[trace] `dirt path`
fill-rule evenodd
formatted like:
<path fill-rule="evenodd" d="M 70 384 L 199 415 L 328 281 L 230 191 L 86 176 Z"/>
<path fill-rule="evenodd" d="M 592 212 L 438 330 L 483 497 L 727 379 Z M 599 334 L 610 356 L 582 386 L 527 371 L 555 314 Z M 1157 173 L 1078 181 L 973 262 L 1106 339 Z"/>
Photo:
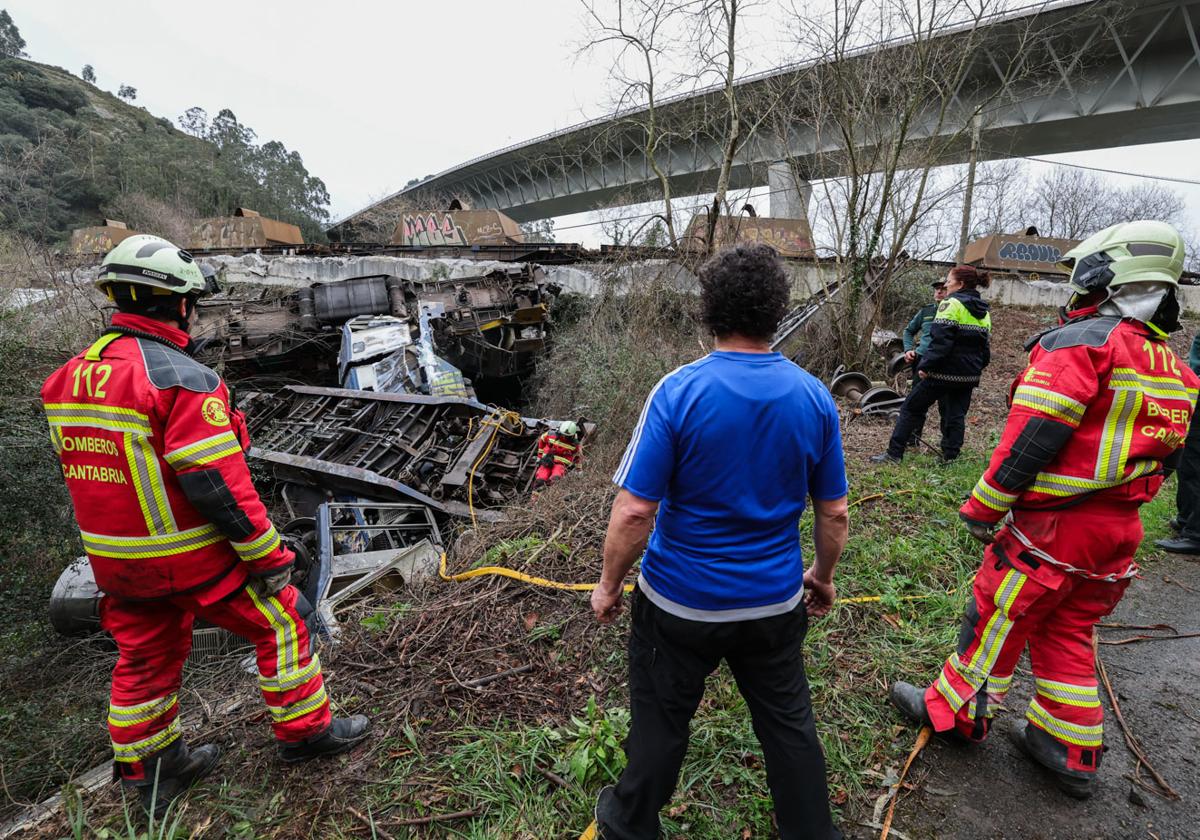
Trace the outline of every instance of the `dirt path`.
<path fill-rule="evenodd" d="M 1007 739 L 1007 728 L 1019 715 L 1032 691 L 1027 657 L 1023 659 L 1008 707 L 988 742 L 980 747 L 960 747 L 936 741 L 915 763 L 912 777 L 920 790 L 900 801 L 894 826 L 912 840 L 983 840 L 1123 840 L 1137 838 L 1180 840 L 1200 837 L 1200 638 L 1102 647 L 1101 654 L 1126 719 L 1154 765 L 1183 798 L 1173 802 L 1136 790 L 1126 777 L 1133 773 L 1134 759 L 1125 745 L 1111 706 L 1105 697 L 1106 755 L 1095 797 L 1081 804 L 1059 793 Z M 1200 564 L 1173 556 L 1148 563 L 1143 580 L 1135 581 L 1109 622 L 1132 624 L 1168 623 L 1182 633 L 1200 631 L 1200 612 L 1195 608 L 1200 591 Z M 1119 638 L 1134 634 L 1108 629 L 1106 638 Z"/>

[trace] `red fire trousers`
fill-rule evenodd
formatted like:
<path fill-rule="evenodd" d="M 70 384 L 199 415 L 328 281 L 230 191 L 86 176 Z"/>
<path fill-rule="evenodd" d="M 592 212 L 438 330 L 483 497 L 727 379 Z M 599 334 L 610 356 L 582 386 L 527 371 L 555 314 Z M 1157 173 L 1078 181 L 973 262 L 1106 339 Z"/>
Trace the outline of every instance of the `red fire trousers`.
<path fill-rule="evenodd" d="M 937 732 L 956 729 L 971 740 L 982 740 L 1008 690 L 1021 653 L 1028 645 L 1036 692 L 1025 713 L 1030 723 L 1049 734 L 1065 748 L 1065 769 L 1095 773 L 1103 751 L 1103 711 L 1098 693 L 1092 642 L 1094 624 L 1116 607 L 1136 569 L 1132 559 L 1144 533 L 1134 504 L 1091 501 L 1060 511 L 1018 511 L 996 535 L 973 582 L 974 598 L 967 606 L 956 652 L 948 658 L 938 679 L 925 692 L 928 712 Z"/>
<path fill-rule="evenodd" d="M 556 462 L 549 465 L 539 465 L 534 476 L 535 480 L 550 483 L 564 476 L 567 470 L 567 465 Z"/>
<path fill-rule="evenodd" d="M 262 596 L 246 585 L 229 596 L 212 602 L 199 593 L 151 601 L 129 601 L 106 595 L 101 602 L 101 621 L 118 644 L 119 658 L 113 672 L 108 723 L 116 762 L 122 777 L 134 781 L 144 777 L 144 760 L 181 737 L 178 700 L 183 665 L 191 649 L 193 620 L 196 615 L 255 644 L 261 691 L 272 717 L 275 737 L 282 741 L 298 741 L 321 732 L 330 725 L 331 716 L 317 656 L 311 653 L 308 630 L 296 610 L 297 590 L 290 585 L 275 596 Z"/>

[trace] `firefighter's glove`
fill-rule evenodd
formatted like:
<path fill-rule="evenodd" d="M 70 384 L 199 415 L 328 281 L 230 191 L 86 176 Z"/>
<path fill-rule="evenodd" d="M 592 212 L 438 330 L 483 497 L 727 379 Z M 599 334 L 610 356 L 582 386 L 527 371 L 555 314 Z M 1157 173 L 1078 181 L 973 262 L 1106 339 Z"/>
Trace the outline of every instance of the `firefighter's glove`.
<path fill-rule="evenodd" d="M 549 454 L 544 454 L 539 460 L 539 465 L 544 466 L 553 466 L 554 462 L 554 457 Z"/>
<path fill-rule="evenodd" d="M 283 570 L 251 578 L 251 585 L 259 595 L 268 597 L 277 595 L 289 584 L 293 567 L 289 565 Z"/>
<path fill-rule="evenodd" d="M 993 543 L 995 539 L 994 533 L 997 526 L 995 523 L 985 523 L 970 519 L 960 515 L 960 517 L 965 525 L 971 536 L 978 541 L 986 545 Z"/>

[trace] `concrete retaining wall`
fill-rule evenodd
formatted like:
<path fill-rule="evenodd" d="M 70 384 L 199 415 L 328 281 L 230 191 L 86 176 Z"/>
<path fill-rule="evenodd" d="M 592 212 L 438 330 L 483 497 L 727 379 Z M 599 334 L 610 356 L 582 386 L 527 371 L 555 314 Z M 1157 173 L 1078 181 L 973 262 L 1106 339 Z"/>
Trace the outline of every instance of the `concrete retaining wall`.
<path fill-rule="evenodd" d="M 220 256 L 203 258 L 219 268 L 223 282 L 301 288 L 316 282 L 337 282 L 354 277 L 376 274 L 391 274 L 408 280 L 449 279 L 472 277 L 515 264 L 511 263 L 448 258 L 435 259 L 388 256 L 316 257 L 267 256 L 249 254 L 242 256 Z M 544 267 L 547 278 L 568 292 L 596 296 L 609 283 L 618 293 L 633 282 L 644 282 L 665 274 L 670 284 L 683 291 L 697 291 L 697 278 L 684 267 L 666 260 L 646 260 L 634 264 L 616 265 L 602 263 Z M 1065 283 L 1046 280 L 1029 281 L 1010 277 L 997 277 L 983 295 L 985 299 L 1007 305 L 1056 308 L 1064 304 L 1071 294 Z M 785 264 L 792 281 L 792 297 L 797 301 L 805 299 L 836 279 L 837 267 L 831 263 L 791 262 Z M 1180 286 L 1179 295 L 1182 307 L 1187 315 L 1200 316 L 1200 286 Z"/>
<path fill-rule="evenodd" d="M 1065 282 L 1054 282 L 1046 280 L 1029 281 L 1013 278 L 999 277 L 994 279 L 991 287 L 983 291 L 984 299 L 1002 304 L 1029 307 L 1047 307 L 1057 309 L 1069 300 L 1071 292 Z M 1188 286 L 1179 286 L 1178 297 L 1184 313 L 1193 317 L 1200 316 L 1200 286 Z"/>

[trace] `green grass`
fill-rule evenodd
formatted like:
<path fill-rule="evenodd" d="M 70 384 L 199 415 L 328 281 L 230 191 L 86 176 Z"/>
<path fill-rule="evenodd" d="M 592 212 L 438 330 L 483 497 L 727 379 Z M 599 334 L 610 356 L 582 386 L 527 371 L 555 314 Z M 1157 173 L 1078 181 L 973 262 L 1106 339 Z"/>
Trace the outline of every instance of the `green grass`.
<path fill-rule="evenodd" d="M 982 552 L 957 519 L 957 509 L 985 466 L 981 455 L 944 466 L 919 455 L 894 466 L 852 468 L 851 502 L 868 498 L 852 507 L 851 538 L 835 579 L 842 597 L 882 596 L 876 603 L 839 604 L 828 617 L 812 620 L 805 648 L 818 727 L 826 752 L 832 796 L 843 824 L 863 820 L 912 745 L 917 732 L 887 705 L 887 685 L 898 678 L 924 683 L 932 677 L 955 642 L 959 617 Z M 339 809 L 313 826 L 316 836 L 367 837 L 370 824 L 393 838 L 574 838 L 590 823 L 596 793 L 619 773 L 624 760 L 619 747 L 629 724 L 621 689 L 601 702 L 589 699 L 568 722 L 518 726 L 504 719 L 480 722 L 465 709 L 458 728 L 433 734 L 417 719 L 372 750 L 370 762 L 351 761 L 342 770 L 361 780 L 349 802 L 364 818 Z M 772 804 L 749 714 L 725 666 L 709 677 L 707 694 L 692 725 L 692 738 L 675 797 L 663 814 L 664 837 L 703 840 L 772 836 Z M 270 780 L 226 776 L 226 780 L 206 784 L 189 796 L 185 822 L 193 827 L 210 818 L 225 837 L 274 838 L 289 830 L 287 799 Z M 607 635 L 591 665 L 596 673 L 623 674 L 625 629 L 596 629 Z M 1163 534 L 1173 509 L 1174 483 L 1143 511 L 1148 541 Z M 478 810 L 478 815 L 415 827 L 400 825 L 398 820 L 450 814 Z M 376 614 L 383 630 L 406 604 Z M 803 544 L 811 553 L 810 516 L 801 525 Z M 125 837 L 119 814 L 110 820 L 112 836 Z M 563 644 L 547 630 L 546 644 Z"/>
<path fill-rule="evenodd" d="M 899 763 L 915 735 L 886 704 L 886 685 L 896 678 L 928 680 L 953 645 L 961 610 L 981 551 L 958 522 L 957 509 L 984 466 L 976 457 L 943 467 L 929 458 L 915 457 L 895 466 L 859 470 L 853 478 L 850 500 L 884 494 L 852 508 L 851 537 L 836 579 L 842 597 L 883 596 L 876 604 L 840 604 L 830 616 L 811 622 L 806 651 L 818 725 L 826 751 L 834 800 L 859 815 L 881 788 L 878 775 Z M 619 708 L 582 708 L 569 726 L 511 728 L 503 722 L 445 733 L 435 754 L 417 752 L 417 737 L 389 751 L 400 756 L 387 770 L 387 782 L 369 788 L 367 800 L 380 825 L 394 836 L 477 838 L 511 837 L 572 838 L 589 823 L 596 793 L 618 772 L 622 758 L 610 752 L 580 771 L 580 743 L 602 743 L 608 748 L 624 734 L 625 718 Z M 674 801 L 664 813 L 664 836 L 704 840 L 770 835 L 772 805 L 749 715 L 726 667 L 709 678 L 707 694 L 693 723 L 691 743 Z M 478 807 L 481 816 L 423 827 L 420 835 L 389 823 L 394 818 L 450 813 Z M 621 632 L 595 665 L 605 672 L 626 668 Z M 565 789 L 547 779 L 538 767 L 557 773 L 569 784 Z M 803 545 L 811 552 L 810 516 L 802 524 Z"/>

